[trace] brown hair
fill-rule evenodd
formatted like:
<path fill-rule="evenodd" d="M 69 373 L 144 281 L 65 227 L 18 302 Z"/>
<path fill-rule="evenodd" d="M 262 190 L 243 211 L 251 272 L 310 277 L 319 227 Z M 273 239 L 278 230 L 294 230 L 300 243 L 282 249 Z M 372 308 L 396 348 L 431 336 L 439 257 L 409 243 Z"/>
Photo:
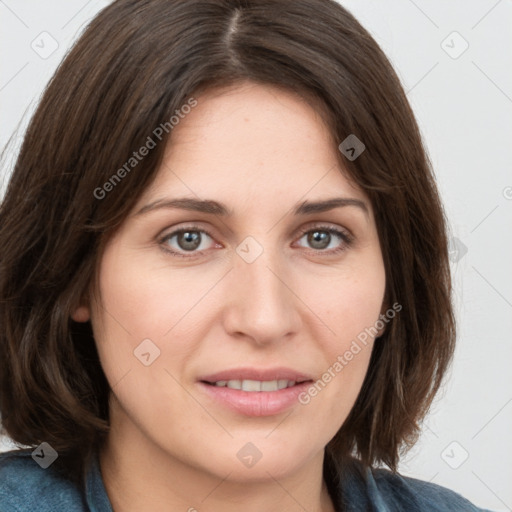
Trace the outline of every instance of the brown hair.
<path fill-rule="evenodd" d="M 327 447 L 327 455 L 336 460 L 355 454 L 366 467 L 384 463 L 395 472 L 402 449 L 415 443 L 424 417 L 450 363 L 454 351 L 455 335 L 445 221 L 431 167 L 414 116 L 395 71 L 375 41 L 347 10 L 332 0 L 117 0 L 95 18 L 60 65 L 45 92 L 26 134 L 0 209 L 0 409 L 4 431 L 18 443 L 34 447 L 45 440 L 60 453 L 57 462 L 77 480 L 82 478 L 85 465 L 108 431 L 108 384 L 100 365 L 90 323 L 80 324 L 69 319 L 72 311 L 90 290 L 103 246 L 156 175 L 171 131 L 165 129 L 158 144 L 102 200 L 97 192 L 176 111 L 201 90 L 247 81 L 284 87 L 316 100 L 337 144 L 354 133 L 367 148 L 354 162 L 337 152 L 347 175 L 365 191 L 373 206 L 386 272 L 386 304 L 397 302 L 403 307 L 373 348 L 369 369 L 357 400 L 345 423 Z"/>

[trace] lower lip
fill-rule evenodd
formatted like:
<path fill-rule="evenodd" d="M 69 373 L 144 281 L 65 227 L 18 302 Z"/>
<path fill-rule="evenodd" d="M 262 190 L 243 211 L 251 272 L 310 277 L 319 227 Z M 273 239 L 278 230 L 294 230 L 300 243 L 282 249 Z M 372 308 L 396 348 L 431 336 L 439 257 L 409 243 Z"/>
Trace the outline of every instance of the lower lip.
<path fill-rule="evenodd" d="M 261 392 L 251 392 L 212 385 L 200 381 L 199 384 L 206 394 L 222 405 L 243 415 L 257 417 L 277 415 L 287 410 L 297 403 L 299 394 L 306 390 L 311 385 L 312 381 L 307 381 L 290 387 L 275 391 Z"/>

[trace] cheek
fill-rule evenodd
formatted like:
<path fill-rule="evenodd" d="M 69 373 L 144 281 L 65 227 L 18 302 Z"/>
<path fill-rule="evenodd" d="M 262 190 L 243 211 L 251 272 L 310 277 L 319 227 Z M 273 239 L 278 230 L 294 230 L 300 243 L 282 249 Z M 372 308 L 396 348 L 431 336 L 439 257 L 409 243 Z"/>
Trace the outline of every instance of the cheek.
<path fill-rule="evenodd" d="M 211 275 L 202 276 L 196 269 L 170 269 L 159 263 L 135 256 L 125 249 L 104 254 L 100 276 L 102 304 L 105 309 L 99 313 L 105 320 L 105 325 L 114 330 L 123 329 L 125 336 L 128 332 L 133 341 L 148 338 L 158 340 L 168 337 L 171 330 L 185 318 L 188 313 L 208 291 L 217 278 Z"/>
<path fill-rule="evenodd" d="M 331 347 L 340 350 L 355 337 L 366 329 L 375 326 L 381 312 L 385 291 L 385 272 L 382 260 L 376 259 L 377 261 L 366 264 L 362 261 L 352 265 L 348 265 L 339 271 L 312 278 L 303 279 L 302 296 L 306 297 L 308 305 L 329 328 L 332 334 Z"/>
<path fill-rule="evenodd" d="M 101 303 L 94 308 L 93 320 L 94 334 L 102 367 L 115 397 L 127 415 L 143 429 L 149 425 L 171 424 L 171 418 L 190 406 L 178 383 L 181 379 L 180 371 L 193 349 L 189 344 L 191 340 L 182 334 L 173 336 L 181 326 L 180 321 L 203 291 L 175 274 L 167 279 L 163 269 L 156 269 L 132 256 L 124 256 L 112 249 L 104 254 L 100 271 L 100 285 Z M 172 353 L 169 343 L 172 337 Z M 175 324 L 180 325 L 173 331 Z"/>
<path fill-rule="evenodd" d="M 367 372 L 375 337 L 380 326 L 379 319 L 382 308 L 386 282 L 384 264 L 378 253 L 369 258 L 362 258 L 337 272 L 310 280 L 304 280 L 303 295 L 308 298 L 308 304 L 322 322 L 329 327 L 328 333 L 324 327 L 318 329 L 316 338 L 324 355 L 324 368 L 317 385 L 310 389 L 304 398 L 304 402 L 316 400 L 317 416 L 332 426 L 341 425 L 354 404 Z"/>
<path fill-rule="evenodd" d="M 131 389 L 126 398 L 128 402 L 140 394 L 150 396 L 154 389 L 172 389 L 175 383 L 166 371 L 171 371 L 176 378 L 181 378 L 180 373 L 197 350 L 201 337 L 194 334 L 204 324 L 197 320 L 197 312 L 202 310 L 201 298 L 206 296 L 221 274 L 202 274 L 196 269 L 171 270 L 153 262 L 143 261 L 126 250 L 112 246 L 103 256 L 100 272 L 100 284 L 101 304 L 94 308 L 93 317 L 94 334 L 103 368 L 112 388 L 123 381 L 115 390 L 122 397 L 123 389 Z M 132 390 L 128 382 L 135 379 L 138 383 Z"/>
<path fill-rule="evenodd" d="M 328 293 L 323 293 L 318 289 L 310 294 L 311 306 L 325 324 L 333 331 L 326 335 L 324 326 L 318 329 L 316 339 L 321 348 L 324 365 L 317 381 L 298 400 L 307 408 L 311 407 L 311 416 L 319 427 L 324 430 L 326 443 L 334 435 L 345 421 L 353 407 L 361 388 L 367 372 L 377 331 L 376 326 L 381 311 L 385 285 L 384 273 L 376 272 L 363 277 L 349 276 L 340 277 L 332 283 Z"/>

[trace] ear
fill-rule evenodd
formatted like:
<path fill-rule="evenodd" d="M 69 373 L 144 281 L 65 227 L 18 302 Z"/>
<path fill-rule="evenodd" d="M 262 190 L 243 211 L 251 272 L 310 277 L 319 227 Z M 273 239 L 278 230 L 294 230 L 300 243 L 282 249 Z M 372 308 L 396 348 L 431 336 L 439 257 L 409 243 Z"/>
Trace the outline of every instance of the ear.
<path fill-rule="evenodd" d="M 90 311 L 88 307 L 83 305 L 82 305 L 78 307 L 71 313 L 71 317 L 75 322 L 84 323 L 90 320 Z"/>

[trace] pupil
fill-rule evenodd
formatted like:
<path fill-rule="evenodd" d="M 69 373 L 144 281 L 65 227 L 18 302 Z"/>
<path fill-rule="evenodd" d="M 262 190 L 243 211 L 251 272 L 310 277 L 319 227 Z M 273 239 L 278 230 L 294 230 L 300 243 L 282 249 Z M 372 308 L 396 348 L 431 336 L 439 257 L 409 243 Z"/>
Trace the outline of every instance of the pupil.
<path fill-rule="evenodd" d="M 308 241 L 314 248 L 321 249 L 325 249 L 329 245 L 331 234 L 323 231 L 313 231 L 308 236 Z"/>
<path fill-rule="evenodd" d="M 196 249 L 200 244 L 201 238 L 199 233 L 195 232 L 182 232 L 180 236 L 178 236 L 178 241 L 180 248 L 184 250 L 189 251 Z"/>

